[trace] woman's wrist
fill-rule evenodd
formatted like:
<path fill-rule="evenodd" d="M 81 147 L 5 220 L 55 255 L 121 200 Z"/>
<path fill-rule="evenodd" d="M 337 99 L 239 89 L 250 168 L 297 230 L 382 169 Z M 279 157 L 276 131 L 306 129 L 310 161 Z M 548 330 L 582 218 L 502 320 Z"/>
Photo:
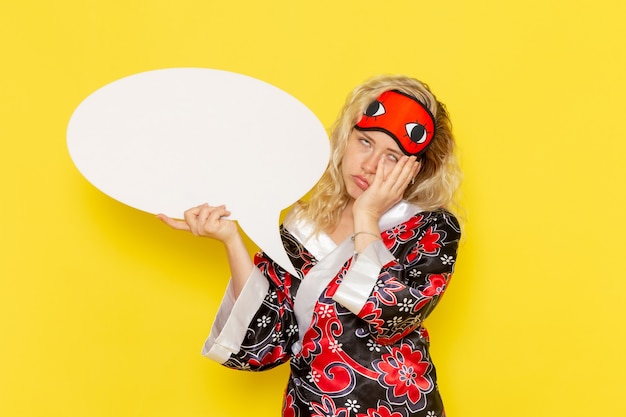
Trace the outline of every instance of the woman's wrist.
<path fill-rule="evenodd" d="M 353 213 L 353 220 L 354 232 L 364 231 L 369 232 L 379 232 L 378 224 L 380 216 L 374 213 L 361 211 L 357 213 Z"/>
<path fill-rule="evenodd" d="M 254 266 L 241 235 L 237 233 L 227 241 L 221 242 L 224 244 L 231 273 L 231 280 L 232 280 L 235 297 L 238 297 L 251 273 Z"/>
<path fill-rule="evenodd" d="M 380 239 L 380 237 L 379 233 L 375 233 L 367 231 L 358 231 L 353 234 L 352 238 L 353 242 L 357 237 L 357 236 L 361 234 L 366 234 L 375 237 L 376 239 Z"/>
<path fill-rule="evenodd" d="M 381 239 L 380 234 L 371 233 L 358 232 L 353 235 L 354 249 L 355 254 L 359 254 L 363 252 L 368 246 L 377 241 Z"/>
<path fill-rule="evenodd" d="M 354 244 L 355 252 L 359 253 L 376 240 L 381 240 L 378 224 L 378 218 L 371 216 L 354 216 L 354 232 L 352 238 Z"/>

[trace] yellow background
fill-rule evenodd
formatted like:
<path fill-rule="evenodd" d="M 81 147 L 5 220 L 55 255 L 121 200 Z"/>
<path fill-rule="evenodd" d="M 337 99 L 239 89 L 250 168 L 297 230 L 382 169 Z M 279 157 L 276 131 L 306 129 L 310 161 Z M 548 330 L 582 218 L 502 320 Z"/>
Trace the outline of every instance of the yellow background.
<path fill-rule="evenodd" d="M 151 216 L 115 202 L 91 186 L 74 168 L 65 146 L 65 130 L 72 111 L 91 92 L 122 77 L 151 69 L 187 66 L 216 68 L 247 74 L 279 86 L 308 105 L 328 127 L 350 88 L 377 73 L 404 73 L 426 80 L 452 113 L 465 179 L 462 189 L 467 218 L 466 233 L 452 287 L 428 323 L 444 399 L 451 417 L 626 416 L 626 338 L 624 322 L 626 299 L 624 224 L 626 53 L 625 5 L 620 0 L 436 1 L 314 1 L 113 0 L 3 1 L 0 7 L 0 218 L 2 222 L 0 261 L 0 415 L 49 417 L 278 416 L 288 367 L 260 374 L 230 371 L 199 356 L 229 274 L 219 244 L 170 231 Z"/>

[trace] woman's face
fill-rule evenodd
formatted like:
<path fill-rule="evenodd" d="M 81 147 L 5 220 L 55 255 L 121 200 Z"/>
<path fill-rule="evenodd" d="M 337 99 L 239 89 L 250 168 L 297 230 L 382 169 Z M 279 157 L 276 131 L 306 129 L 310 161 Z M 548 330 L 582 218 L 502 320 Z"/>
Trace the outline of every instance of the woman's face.
<path fill-rule="evenodd" d="M 361 131 L 354 128 L 349 135 L 348 142 L 342 160 L 342 177 L 345 184 L 348 195 L 353 199 L 358 198 L 369 186 L 373 182 L 379 162 L 383 158 L 385 173 L 390 173 L 394 166 L 404 154 L 394 140 L 388 134 L 378 131 Z"/>

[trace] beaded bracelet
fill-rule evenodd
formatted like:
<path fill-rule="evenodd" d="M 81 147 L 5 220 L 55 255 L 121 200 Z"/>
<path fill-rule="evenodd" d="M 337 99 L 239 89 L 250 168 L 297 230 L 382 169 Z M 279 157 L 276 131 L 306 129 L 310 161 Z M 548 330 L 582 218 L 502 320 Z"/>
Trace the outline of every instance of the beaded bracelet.
<path fill-rule="evenodd" d="M 367 234 L 375 237 L 382 240 L 380 234 L 376 234 L 368 231 L 361 231 L 353 234 L 351 239 L 354 241 L 357 235 L 362 234 Z"/>

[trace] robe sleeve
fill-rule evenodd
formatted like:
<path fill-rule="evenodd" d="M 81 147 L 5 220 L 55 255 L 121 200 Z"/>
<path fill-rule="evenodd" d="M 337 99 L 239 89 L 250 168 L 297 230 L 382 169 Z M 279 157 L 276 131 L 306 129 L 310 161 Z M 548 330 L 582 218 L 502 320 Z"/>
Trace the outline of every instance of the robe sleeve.
<path fill-rule="evenodd" d="M 429 214 L 422 226 L 412 231 L 413 235 L 408 231 L 398 237 L 392 246 L 393 255 L 382 241 L 377 241 L 368 246 L 352 264 L 332 298 L 364 320 L 367 324 L 374 340 L 381 344 L 391 344 L 419 328 L 422 322 L 433 310 L 446 289 L 453 272 L 460 235 L 460 229 L 456 218 L 448 212 L 442 210 Z"/>
<path fill-rule="evenodd" d="M 274 263 L 262 252 L 255 256 L 255 267 L 238 298 L 236 300 L 230 282 L 222 301 L 209 336 L 206 341 L 202 351 L 203 355 L 231 368 L 246 370 L 263 370 L 272 368 L 288 360 L 291 353 L 291 347 L 298 339 L 297 324 L 293 310 L 293 303 L 290 293 L 290 285 L 291 275 Z"/>

